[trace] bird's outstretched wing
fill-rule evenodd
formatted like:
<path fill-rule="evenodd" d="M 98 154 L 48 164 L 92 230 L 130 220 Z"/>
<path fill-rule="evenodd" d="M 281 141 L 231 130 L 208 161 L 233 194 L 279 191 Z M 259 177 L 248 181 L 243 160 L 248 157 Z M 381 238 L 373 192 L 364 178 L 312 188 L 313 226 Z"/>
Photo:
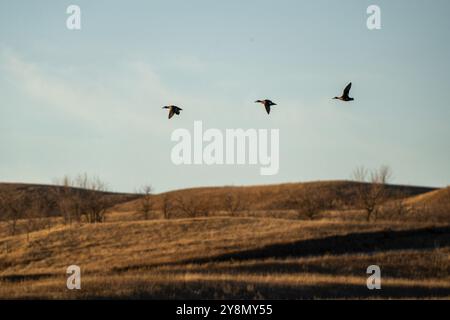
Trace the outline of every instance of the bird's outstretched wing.
<path fill-rule="evenodd" d="M 174 108 L 170 108 L 170 112 L 169 113 L 168 118 L 171 119 L 175 113 L 175 112 Z"/>
<path fill-rule="evenodd" d="M 265 108 L 267 112 L 267 114 L 270 114 L 270 109 L 271 111 L 270 105 L 266 103 L 265 106 Z"/>
<path fill-rule="evenodd" d="M 348 97 L 350 92 L 351 86 L 352 88 L 352 83 L 349 83 L 346 87 L 343 92 L 343 96 L 347 96 Z"/>

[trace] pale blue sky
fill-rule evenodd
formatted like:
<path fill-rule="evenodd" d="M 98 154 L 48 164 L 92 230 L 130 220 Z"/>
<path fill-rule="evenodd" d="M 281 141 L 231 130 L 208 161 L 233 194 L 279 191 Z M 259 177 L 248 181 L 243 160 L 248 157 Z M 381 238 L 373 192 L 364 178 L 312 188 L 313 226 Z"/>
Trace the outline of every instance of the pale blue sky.
<path fill-rule="evenodd" d="M 396 183 L 441 186 L 450 184 L 450 40 L 450 2 L 446 0 L 346 1 L 329 0 L 309 1 L 195 1 L 0 1 L 0 181 L 49 183 L 56 177 L 84 172 L 102 177 L 115 191 L 132 191 L 141 185 L 151 183 L 158 193 L 170 189 L 204 185 L 257 184 L 314 180 L 347 179 L 356 166 L 377 167 L 384 164 L 392 166 Z M 175 166 L 170 162 L 171 132 L 178 127 L 192 129 L 194 120 L 202 120 L 205 128 L 280 128 L 280 172 L 274 176 L 259 176 L 259 166 Z M 366 27 L 366 8 L 371 4 L 380 5 L 382 12 L 382 31 L 369 31 Z M 71 4 L 80 5 L 82 13 L 82 31 L 66 30 L 66 7 Z M 350 105 L 331 100 L 349 81 L 353 82 L 352 94 L 356 100 Z M 253 100 L 271 97 L 279 105 L 269 117 Z M 169 121 L 161 106 L 174 103 L 185 109 L 181 117 Z"/>

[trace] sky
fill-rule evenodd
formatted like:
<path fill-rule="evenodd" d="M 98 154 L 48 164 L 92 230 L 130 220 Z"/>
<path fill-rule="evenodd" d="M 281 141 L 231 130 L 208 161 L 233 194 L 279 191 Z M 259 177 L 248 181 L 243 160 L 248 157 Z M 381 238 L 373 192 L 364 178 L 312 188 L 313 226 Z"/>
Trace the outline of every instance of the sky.
<path fill-rule="evenodd" d="M 387 164 L 393 169 L 393 183 L 441 187 L 450 184 L 450 40 L 450 1 L 398 0 L 394 1 L 332 0 L 301 1 L 297 0 L 154 1 L 50 1 L 0 0 L 0 182 L 52 183 L 58 177 L 86 173 L 100 177 L 115 191 L 131 192 L 143 185 L 151 184 L 156 192 L 189 187 L 217 185 L 247 185 L 320 180 L 349 179 L 356 166 L 374 168 Z M 171 139 L 171 133 L 178 128 L 193 130 L 194 120 L 202 120 L 204 128 L 231 129 L 235 128 L 280 129 L 280 167 L 277 175 L 260 176 L 259 166 L 251 165 L 173 165 L 170 156 L 175 143 Z M 72 3 L 81 7 L 81 30 L 68 30 L 66 8 Z M 377 4 L 381 10 L 381 30 L 369 30 L 366 25 L 368 5 Z M 354 101 L 348 104 L 333 99 L 351 81 Z M 278 104 L 269 117 L 254 100 L 269 98 Z M 168 120 L 166 111 L 160 107 L 172 103 L 183 108 L 181 116 Z"/>

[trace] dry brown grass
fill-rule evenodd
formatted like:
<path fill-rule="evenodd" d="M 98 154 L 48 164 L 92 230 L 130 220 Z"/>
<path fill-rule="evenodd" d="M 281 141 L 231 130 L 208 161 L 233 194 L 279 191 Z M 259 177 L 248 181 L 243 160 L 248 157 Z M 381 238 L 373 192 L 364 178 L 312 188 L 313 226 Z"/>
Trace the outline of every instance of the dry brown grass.
<path fill-rule="evenodd" d="M 47 218 L 50 227 L 32 232 L 28 239 L 23 232 L 11 237 L 7 235 L 5 222 L 0 222 L 0 298 L 52 298 L 87 299 L 100 298 L 251 299 L 358 298 L 366 299 L 383 298 L 436 298 L 449 299 L 450 293 L 450 211 L 434 211 L 433 200 L 439 190 L 408 200 L 417 205 L 426 200 L 428 211 L 396 219 L 389 218 L 367 223 L 359 210 L 352 208 L 321 212 L 314 221 L 301 220 L 293 209 L 283 209 L 288 202 L 285 193 L 287 189 L 300 191 L 307 186 L 315 189 L 330 183 L 252 187 L 245 189 L 231 187 L 195 189 L 179 191 L 183 195 L 208 197 L 212 204 L 219 204 L 220 196 L 226 192 L 242 192 L 254 204 L 250 209 L 236 213 L 231 217 L 225 212 L 219 210 L 206 217 L 163 220 L 158 211 L 152 213 L 153 220 L 144 221 L 135 207 L 135 201 L 123 203 L 110 210 L 105 223 L 63 225 L 61 218 Z M 366 268 L 373 264 L 380 265 L 382 272 L 382 291 L 369 291 L 366 286 Z M 71 291 L 66 288 L 66 267 L 73 264 L 79 265 L 82 270 L 82 290 Z M 23 230 L 24 221 L 19 221 L 19 230 Z"/>
<path fill-rule="evenodd" d="M 7 298 L 228 298 L 301 298 L 448 297 L 450 292 L 448 237 L 437 225 L 404 223 L 377 223 L 369 224 L 357 222 L 307 221 L 261 218 L 229 218 L 225 217 L 109 223 L 56 228 L 34 232 L 30 243 L 20 236 L 1 238 L 0 243 L 9 242 L 11 253 L 0 253 L 0 297 Z M 383 289 L 379 292 L 368 291 L 365 285 L 365 270 L 369 264 L 378 264 L 383 268 Z M 66 277 L 65 268 L 73 263 L 82 266 L 82 290 L 78 292 L 68 291 L 65 286 Z M 366 246 L 356 247 L 354 235 L 366 240 Z M 426 231 L 414 231 L 406 236 L 400 232 L 424 227 Z M 396 238 L 403 244 L 399 247 L 391 247 Z M 441 248 L 435 246 L 435 238 L 440 241 Z"/>
<path fill-rule="evenodd" d="M 224 210 L 224 198 L 230 194 L 239 194 L 243 200 L 248 204 L 248 209 L 252 211 L 266 211 L 295 209 L 295 204 L 291 198 L 293 194 L 311 193 L 318 192 L 323 193 L 325 201 L 331 202 L 335 201 L 340 210 L 344 206 L 354 207 L 355 186 L 361 184 L 357 182 L 347 181 L 321 181 L 319 182 L 295 183 L 290 183 L 274 185 L 248 186 L 233 186 L 196 188 L 172 191 L 167 193 L 159 194 L 154 196 L 154 203 L 157 208 L 161 207 L 163 196 L 167 195 L 173 198 L 183 197 L 196 199 L 208 199 L 208 203 L 210 207 L 211 211 L 217 211 Z M 435 190 L 431 188 L 408 186 L 389 185 L 387 188 L 391 191 L 392 195 L 390 198 L 395 198 L 397 193 L 401 191 L 404 197 L 413 196 L 429 192 Z M 136 211 L 139 205 L 139 200 L 134 200 L 116 205 L 112 210 L 118 212 L 132 212 Z"/>

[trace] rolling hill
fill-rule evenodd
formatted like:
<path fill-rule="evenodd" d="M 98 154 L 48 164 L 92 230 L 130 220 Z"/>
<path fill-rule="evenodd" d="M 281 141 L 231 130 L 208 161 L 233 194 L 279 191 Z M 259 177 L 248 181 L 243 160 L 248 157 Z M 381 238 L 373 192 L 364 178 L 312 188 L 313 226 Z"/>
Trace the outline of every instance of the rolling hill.
<path fill-rule="evenodd" d="M 213 187 L 197 188 L 178 190 L 152 196 L 156 208 L 161 207 L 164 196 L 174 199 L 182 197 L 192 198 L 199 202 L 206 201 L 211 210 L 223 210 L 227 195 L 239 195 L 243 201 L 245 201 L 249 210 L 286 210 L 294 208 L 295 204 L 291 201 L 291 197 L 308 192 L 315 192 L 324 194 L 324 198 L 330 203 L 337 198 L 341 200 L 338 206 L 354 208 L 355 204 L 354 202 L 355 194 L 355 186 L 361 183 L 348 181 L 323 181 L 319 182 L 296 183 L 256 186 L 235 186 Z M 435 188 L 395 185 L 389 185 L 388 188 L 390 194 L 389 199 L 414 196 L 424 194 L 435 190 Z M 118 204 L 111 209 L 114 211 L 122 212 L 125 211 L 136 211 L 139 205 L 138 199 Z"/>
<path fill-rule="evenodd" d="M 0 195 L 7 195 L 16 201 L 20 202 L 27 201 L 29 206 L 31 207 L 39 205 L 45 207 L 43 211 L 47 216 L 55 216 L 59 214 L 57 203 L 58 194 L 65 188 L 60 186 L 37 184 L 11 183 L 0 183 Z M 79 192 L 82 197 L 87 195 L 90 193 L 97 193 L 113 206 L 119 203 L 130 201 L 139 197 L 139 195 L 133 194 L 109 192 L 91 191 L 68 187 L 69 192 Z M 2 218 L 2 213 L 0 207 L 0 221 Z"/>
<path fill-rule="evenodd" d="M 102 223 L 78 223 L 66 224 L 54 217 L 44 218 L 53 222 L 40 229 L 10 235 L 6 232 L 8 221 L 0 221 L 0 299 L 32 299 L 37 298 L 62 299 L 101 299 L 110 298 L 143 299 L 342 299 L 427 298 L 450 299 L 450 205 L 439 212 L 433 208 L 447 199 L 448 190 L 405 186 L 389 186 L 389 202 L 398 199 L 422 209 L 424 202 L 428 208 L 425 219 L 415 215 L 383 218 L 368 222 L 364 220 L 352 200 L 356 183 L 344 181 L 319 182 L 262 186 L 202 188 L 180 190 L 151 196 L 154 210 L 158 211 L 166 198 L 189 198 L 196 202 L 205 201 L 211 209 L 222 212 L 226 196 L 231 195 L 243 198 L 249 206 L 245 210 L 265 213 L 252 216 L 244 213 L 201 216 L 164 218 L 159 213 L 146 220 L 138 213 L 142 198 L 137 195 L 108 193 L 99 194 L 113 199 L 106 221 Z M 321 193 L 325 199 L 341 198 L 330 212 L 310 221 L 286 214 L 293 205 L 290 198 L 298 193 Z M 32 198 L 53 197 L 52 186 L 1 184 L 0 192 L 27 193 Z M 379 265 L 382 271 L 382 290 L 368 290 L 366 286 L 367 275 L 366 270 L 369 265 Z M 68 291 L 66 268 L 75 264 L 82 268 L 82 290 Z"/>
<path fill-rule="evenodd" d="M 408 198 L 407 203 L 413 205 L 427 205 L 433 207 L 442 205 L 446 205 L 450 203 L 450 187 L 446 187 L 448 188 L 439 189 L 429 192 L 421 194 Z"/>
<path fill-rule="evenodd" d="M 375 223 L 285 220 L 265 218 L 204 218 L 105 223 L 96 225 L 62 226 L 33 233 L 29 240 L 20 236 L 0 238 L 0 298 L 63 298 L 67 299 L 118 298 L 146 298 L 155 299 L 172 298 L 233 299 L 380 298 L 450 297 L 449 258 L 450 248 L 449 225 L 435 225 L 424 223 Z M 366 288 L 366 268 L 373 264 L 380 265 L 383 271 L 383 291 L 371 291 Z M 66 268 L 73 264 L 80 266 L 82 271 L 82 290 L 70 291 L 66 289 Z M 4 248 L 8 244 L 8 253 Z"/>

